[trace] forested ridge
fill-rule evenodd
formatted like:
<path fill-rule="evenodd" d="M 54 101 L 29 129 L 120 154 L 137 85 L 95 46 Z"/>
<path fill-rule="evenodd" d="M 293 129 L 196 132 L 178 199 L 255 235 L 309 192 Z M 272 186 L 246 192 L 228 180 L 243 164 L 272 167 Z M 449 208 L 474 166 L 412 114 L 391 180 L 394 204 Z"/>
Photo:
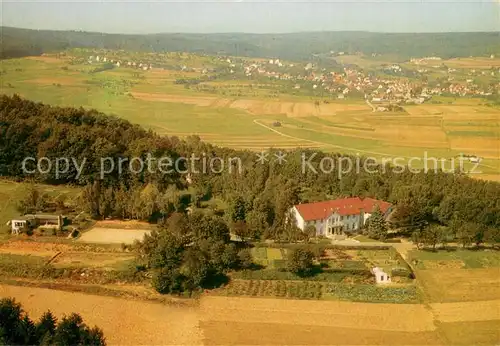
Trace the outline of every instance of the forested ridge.
<path fill-rule="evenodd" d="M 193 52 L 209 54 L 219 54 L 254 57 L 275 57 L 294 60 L 310 59 L 313 54 L 327 54 L 331 51 L 351 53 L 360 52 L 368 55 L 373 53 L 393 55 L 406 60 L 411 57 L 438 56 L 445 58 L 477 56 L 487 56 L 500 53 L 500 35 L 494 32 L 454 33 L 384 33 L 362 32 L 311 32 L 280 34 L 250 34 L 238 33 L 204 34 L 167 33 L 138 35 L 124 34 L 112 34 L 72 31 L 35 30 L 6 27 L 1 27 L 0 57 L 4 58 L 37 55 L 73 48 L 123 49 L 124 50 L 150 52 Z"/>
<path fill-rule="evenodd" d="M 111 216 L 150 220 L 157 220 L 176 212 L 183 212 L 187 206 L 200 206 L 203 202 L 216 211 L 213 199 L 223 200 L 229 206 L 225 216 L 236 224 L 242 222 L 255 237 L 272 235 L 284 227 L 284 216 L 289 207 L 297 203 L 349 196 L 368 196 L 397 204 L 399 226 L 410 228 L 428 224 L 436 224 L 457 227 L 464 223 L 471 223 L 482 228 L 500 228 L 500 183 L 476 180 L 463 175 L 438 172 L 398 173 L 380 166 L 377 173 L 358 172 L 354 170 L 339 177 L 339 167 L 328 173 L 301 170 L 301 156 L 304 150 L 289 151 L 285 163 L 269 162 L 257 163 L 255 153 L 218 147 L 202 141 L 195 136 L 184 139 L 161 136 L 124 120 L 102 114 L 94 110 L 54 107 L 16 97 L 2 95 L 0 103 L 0 176 L 22 179 L 30 179 L 53 184 L 75 184 L 84 186 L 89 209 L 96 218 Z M 200 157 L 220 157 L 226 162 L 235 157 L 241 159 L 242 171 L 224 169 L 221 173 L 208 172 L 201 174 L 192 174 L 189 185 L 185 175 L 177 172 L 164 174 L 157 170 L 143 170 L 137 174 L 126 169 L 120 174 L 116 170 L 100 179 L 100 160 L 104 157 L 119 158 L 148 157 L 190 157 L 194 155 Z M 55 172 L 26 174 L 21 170 L 24 157 L 73 158 L 81 162 L 85 158 L 87 164 L 79 177 L 73 168 L 56 178 Z M 307 150 L 304 155 L 317 154 L 310 162 L 317 169 L 321 159 L 332 154 Z"/>

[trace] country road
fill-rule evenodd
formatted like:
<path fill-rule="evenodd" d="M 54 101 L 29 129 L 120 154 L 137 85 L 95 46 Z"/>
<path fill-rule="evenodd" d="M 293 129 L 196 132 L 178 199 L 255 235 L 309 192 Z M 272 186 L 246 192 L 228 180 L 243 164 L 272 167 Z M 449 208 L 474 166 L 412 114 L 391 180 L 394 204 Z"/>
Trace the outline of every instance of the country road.
<path fill-rule="evenodd" d="M 298 137 L 286 134 L 279 131 L 269 126 L 259 122 L 259 119 L 254 119 L 253 122 L 258 125 L 281 136 L 292 139 L 297 140 L 328 147 L 347 150 L 355 152 L 380 156 L 387 158 L 395 158 L 412 159 L 416 158 L 412 156 L 397 155 L 393 155 L 386 153 L 364 150 L 359 149 L 355 148 L 336 145 L 325 142 L 316 141 Z M 486 167 L 495 169 L 497 168 L 490 165 L 478 163 L 476 167 Z M 374 106 L 366 101 L 369 105 L 373 107 Z"/>
<path fill-rule="evenodd" d="M 373 105 L 367 98 L 365 101 L 369 107 L 370 106 L 372 109 L 372 113 L 377 111 L 376 110 L 375 106 L 373 106 Z"/>

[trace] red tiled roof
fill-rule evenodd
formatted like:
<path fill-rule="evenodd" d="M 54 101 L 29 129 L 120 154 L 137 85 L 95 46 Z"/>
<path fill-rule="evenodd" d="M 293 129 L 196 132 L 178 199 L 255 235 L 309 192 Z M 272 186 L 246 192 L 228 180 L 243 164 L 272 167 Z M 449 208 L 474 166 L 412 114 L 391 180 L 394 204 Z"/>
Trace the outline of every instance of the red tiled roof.
<path fill-rule="evenodd" d="M 362 199 L 358 197 L 349 198 L 310 203 L 295 205 L 296 208 L 305 221 L 318 220 L 326 219 L 329 216 L 336 211 L 341 215 L 355 215 L 360 213 L 360 209 L 363 209 L 365 212 L 370 213 L 374 211 L 376 204 L 380 207 L 381 212 L 384 213 L 393 205 L 387 202 L 369 198 Z"/>

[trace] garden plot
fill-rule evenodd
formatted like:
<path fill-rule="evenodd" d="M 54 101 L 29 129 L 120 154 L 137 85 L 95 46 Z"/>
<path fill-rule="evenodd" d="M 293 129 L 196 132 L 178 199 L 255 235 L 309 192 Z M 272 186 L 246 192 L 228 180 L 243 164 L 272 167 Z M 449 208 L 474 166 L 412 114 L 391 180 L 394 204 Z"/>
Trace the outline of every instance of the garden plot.
<path fill-rule="evenodd" d="M 255 263 L 269 268 L 283 268 L 286 263 L 287 249 L 270 248 L 260 247 L 256 247 L 252 248 L 251 252 Z"/>
<path fill-rule="evenodd" d="M 466 269 L 500 267 L 500 252 L 493 250 L 476 251 L 465 249 L 457 249 L 459 250 L 447 251 L 443 250 L 434 252 L 430 251 L 410 251 L 410 257 L 418 269 L 458 269 L 462 268 Z"/>
<path fill-rule="evenodd" d="M 371 267 L 379 267 L 389 272 L 393 269 L 402 267 L 406 267 L 406 263 L 402 259 L 398 259 L 395 251 L 387 250 L 348 250 L 344 252 L 352 257 L 352 261 L 359 261 L 364 262 L 366 266 Z"/>

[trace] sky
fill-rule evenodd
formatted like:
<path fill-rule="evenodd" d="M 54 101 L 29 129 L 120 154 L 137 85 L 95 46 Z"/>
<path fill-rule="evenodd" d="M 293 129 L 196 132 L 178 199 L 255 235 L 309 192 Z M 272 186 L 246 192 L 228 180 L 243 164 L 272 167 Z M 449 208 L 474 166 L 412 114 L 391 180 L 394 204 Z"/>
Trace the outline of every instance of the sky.
<path fill-rule="evenodd" d="M 1 25 L 34 29 L 77 30 L 112 33 L 157 33 L 178 32 L 201 33 L 229 32 L 274 33 L 316 31 L 361 31 L 384 32 L 417 32 L 500 31 L 500 0 L 440 0 L 389 0 L 347 1 L 327 0 L 306 1 L 248 0 L 176 1 L 158 0 L 154 1 L 82 0 L 78 1 L 68 0 L 0 0 L 0 13 Z"/>

